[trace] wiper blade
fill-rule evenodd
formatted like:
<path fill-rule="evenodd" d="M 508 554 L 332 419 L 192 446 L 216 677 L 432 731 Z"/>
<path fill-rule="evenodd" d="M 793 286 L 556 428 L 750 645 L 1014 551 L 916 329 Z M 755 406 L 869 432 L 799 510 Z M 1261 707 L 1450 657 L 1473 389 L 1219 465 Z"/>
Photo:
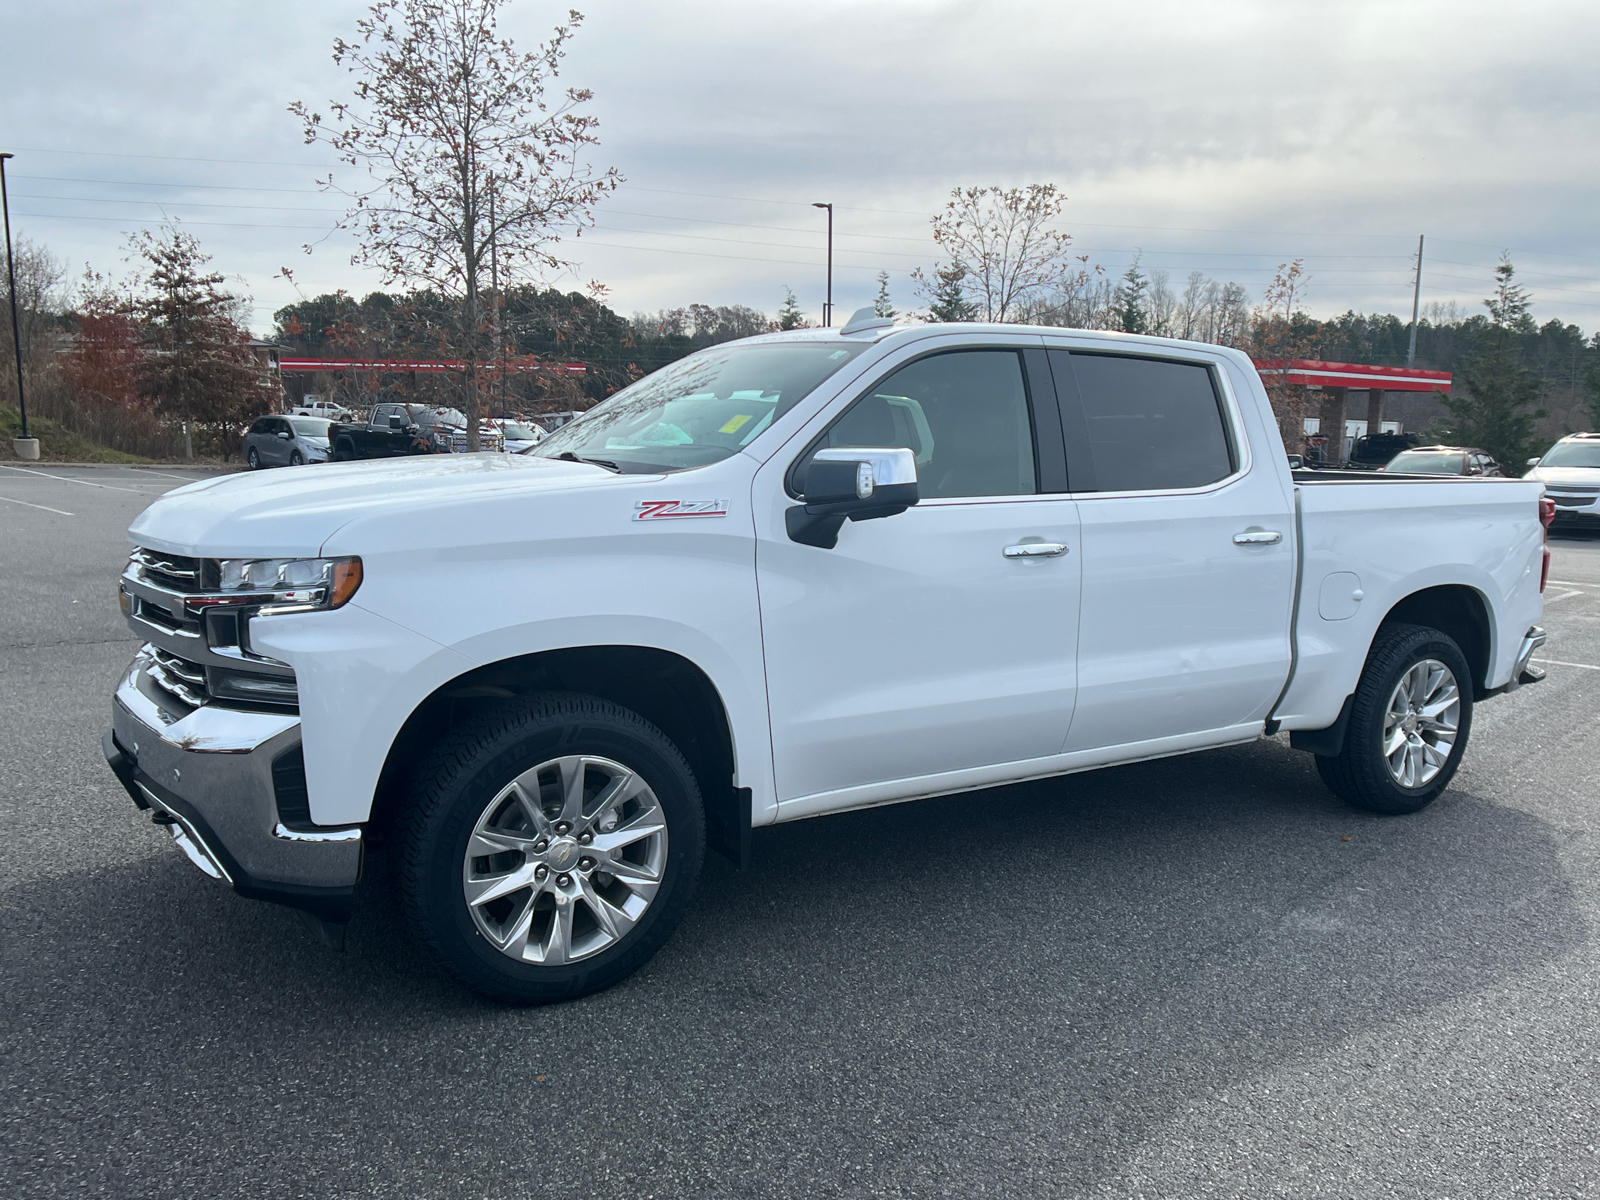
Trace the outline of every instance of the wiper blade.
<path fill-rule="evenodd" d="M 616 473 L 621 473 L 621 468 L 613 461 L 599 458 L 579 456 L 568 450 L 556 456 L 558 459 L 575 462 L 587 463 L 601 466 Z"/>

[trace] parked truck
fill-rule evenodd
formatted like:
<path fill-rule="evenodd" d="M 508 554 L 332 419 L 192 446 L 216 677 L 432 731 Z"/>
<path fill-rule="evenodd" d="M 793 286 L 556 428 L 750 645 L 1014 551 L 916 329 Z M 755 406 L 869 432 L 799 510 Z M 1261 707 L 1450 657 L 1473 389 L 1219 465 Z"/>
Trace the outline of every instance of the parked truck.
<path fill-rule="evenodd" d="M 753 827 L 1243 743 L 1285 730 L 1344 801 L 1377 814 L 1413 813 L 1441 795 L 1466 753 L 1475 705 L 1536 680 L 1549 507 L 1532 481 L 1293 475 L 1266 395 L 1248 357 L 1222 347 L 1127 335 L 979 324 L 896 326 L 862 313 L 843 329 L 790 331 L 712 347 L 642 379 L 519 456 L 465 456 L 221 477 L 171 491 L 134 520 L 121 603 L 145 644 L 117 685 L 104 753 L 128 791 L 200 869 L 243 894 L 307 909 L 336 937 L 347 920 L 368 844 L 385 851 L 408 924 L 442 966 L 474 989 L 515 1003 L 566 999 L 618 982 L 658 950 L 686 910 L 707 846 L 744 865 Z"/>
<path fill-rule="evenodd" d="M 403 403 L 383 403 L 372 406 L 363 422 L 333 422 L 328 432 L 333 462 L 466 451 L 467 421 L 465 416 L 455 409 Z M 486 426 L 480 429 L 480 447 L 484 450 L 503 450 L 505 442 L 498 430 Z"/>

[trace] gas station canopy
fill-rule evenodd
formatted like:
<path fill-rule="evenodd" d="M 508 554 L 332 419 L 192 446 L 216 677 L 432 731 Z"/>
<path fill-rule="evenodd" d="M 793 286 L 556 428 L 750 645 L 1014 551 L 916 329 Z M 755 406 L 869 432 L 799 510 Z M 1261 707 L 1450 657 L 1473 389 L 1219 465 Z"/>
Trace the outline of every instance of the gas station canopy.
<path fill-rule="evenodd" d="M 1452 376 L 1450 372 L 1312 360 L 1254 360 L 1254 364 L 1265 381 L 1274 382 L 1279 378 L 1288 384 L 1328 388 L 1365 389 L 1386 391 L 1450 392 Z"/>

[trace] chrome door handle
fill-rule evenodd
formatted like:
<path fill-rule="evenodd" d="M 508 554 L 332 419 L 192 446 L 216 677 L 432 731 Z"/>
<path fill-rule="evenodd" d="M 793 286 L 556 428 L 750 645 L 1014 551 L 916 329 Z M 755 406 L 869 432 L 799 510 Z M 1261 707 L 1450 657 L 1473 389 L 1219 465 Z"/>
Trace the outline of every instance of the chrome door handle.
<path fill-rule="evenodd" d="M 1029 542 L 1004 547 L 1003 553 L 1006 558 L 1056 557 L 1069 551 L 1065 544 L 1038 542 Z"/>
<path fill-rule="evenodd" d="M 1265 545 L 1276 544 L 1282 541 L 1282 534 L 1277 531 L 1268 531 L 1256 529 L 1235 534 L 1232 539 L 1235 545 Z"/>

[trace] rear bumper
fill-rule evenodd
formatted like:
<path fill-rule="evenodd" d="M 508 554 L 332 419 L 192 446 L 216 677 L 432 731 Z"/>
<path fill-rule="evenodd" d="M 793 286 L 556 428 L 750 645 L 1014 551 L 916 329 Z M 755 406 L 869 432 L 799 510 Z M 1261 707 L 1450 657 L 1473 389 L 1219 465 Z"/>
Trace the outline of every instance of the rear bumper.
<path fill-rule="evenodd" d="M 246 711 L 209 704 L 183 713 L 146 677 L 147 655 L 142 651 L 122 678 L 113 701 L 113 725 L 101 742 L 108 764 L 135 803 L 168 831 L 177 847 L 197 868 L 246 896 L 304 909 L 329 922 L 347 922 L 361 869 L 364 846 L 361 827 L 312 827 L 304 810 L 304 775 L 300 763 L 299 719 L 289 714 Z"/>
<path fill-rule="evenodd" d="M 1544 645 L 1547 637 L 1545 631 L 1540 627 L 1532 625 L 1524 636 L 1510 680 L 1505 686 L 1504 691 L 1509 692 L 1514 691 L 1524 684 L 1534 683 L 1544 680 L 1545 671 L 1531 662 L 1534 653 Z"/>

